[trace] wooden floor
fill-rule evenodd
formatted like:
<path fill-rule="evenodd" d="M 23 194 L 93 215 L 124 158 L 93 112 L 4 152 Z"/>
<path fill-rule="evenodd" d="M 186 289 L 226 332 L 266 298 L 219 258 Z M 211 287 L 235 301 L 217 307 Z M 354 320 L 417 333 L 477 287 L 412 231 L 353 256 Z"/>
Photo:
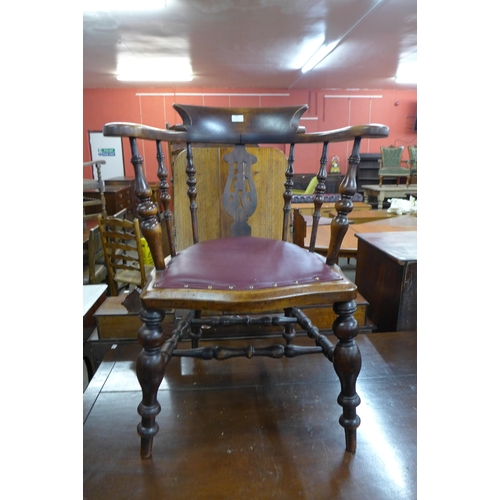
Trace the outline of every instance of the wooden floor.
<path fill-rule="evenodd" d="M 358 409 L 362 424 L 358 430 L 358 448 L 355 454 L 345 452 L 343 430 L 338 422 L 341 410 L 336 401 L 339 391 L 339 384 L 331 363 L 321 354 L 290 359 L 240 358 L 220 362 L 172 358 L 160 390 L 161 412 L 157 419 L 160 429 L 153 446 L 153 459 L 142 461 L 139 455 L 139 438 L 135 429 L 140 419 L 136 411 L 142 395 L 133 369 L 140 347 L 136 344 L 120 345 L 109 352 L 84 394 L 83 458 L 84 462 L 83 487 L 84 498 L 88 500 L 108 499 L 218 499 L 313 499 L 392 500 L 417 498 L 417 429 L 417 335 L 413 332 L 361 334 L 356 338 L 362 354 L 363 366 L 357 385 L 362 402 Z M 247 345 L 247 341 L 225 341 L 233 345 Z M 298 338 L 297 343 L 309 342 L 307 338 Z"/>

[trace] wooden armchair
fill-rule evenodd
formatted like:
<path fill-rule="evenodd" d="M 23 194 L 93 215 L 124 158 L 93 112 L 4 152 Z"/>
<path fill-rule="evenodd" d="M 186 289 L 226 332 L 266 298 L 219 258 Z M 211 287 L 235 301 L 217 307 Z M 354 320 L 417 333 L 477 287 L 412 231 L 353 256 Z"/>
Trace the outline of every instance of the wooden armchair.
<path fill-rule="evenodd" d="M 397 177 L 397 184 L 399 185 L 400 177 L 405 177 L 407 186 L 410 181 L 410 169 L 401 166 L 404 147 L 399 147 L 391 146 L 389 147 L 381 147 L 381 153 L 380 166 L 378 174 L 379 178 L 379 185 L 382 185 L 384 177 Z"/>
<path fill-rule="evenodd" d="M 94 161 L 86 162 L 82 163 L 84 167 L 92 165 L 95 165 L 97 174 L 97 179 L 83 179 L 83 191 L 95 191 L 99 194 L 99 198 L 95 198 L 87 196 L 83 196 L 83 219 L 95 218 L 99 214 L 106 216 L 106 204 L 104 192 L 104 183 L 101 172 L 101 165 L 105 164 L 106 160 L 96 160 Z M 96 212 L 93 208 L 91 213 L 87 213 L 86 210 L 90 207 L 100 207 Z"/>
<path fill-rule="evenodd" d="M 355 412 L 360 400 L 356 392 L 356 380 L 361 367 L 361 356 L 354 339 L 358 332 L 355 313 L 356 286 L 344 277 L 335 263 L 348 223 L 347 216 L 353 208 L 352 198 L 356 192 L 356 173 L 361 139 L 388 137 L 388 127 L 381 125 L 363 125 L 309 134 L 298 123 L 307 106 L 275 108 L 214 108 L 173 104 L 184 124 L 168 130 L 127 123 L 111 123 L 104 126 L 103 135 L 129 137 L 136 180 L 136 192 L 142 232 L 152 252 L 155 268 L 140 298 L 142 326 L 137 335 L 143 349 L 135 366 L 143 395 L 138 411 L 142 418 L 137 430 L 141 438 L 141 457 L 151 458 L 153 439 L 159 429 L 155 419 L 159 412 L 158 389 L 172 355 L 221 360 L 236 357 L 268 356 L 278 358 L 321 353 L 331 361 L 340 380 L 341 390 L 337 401 L 343 409 L 339 424 L 345 429 L 346 449 L 353 453 L 356 448 L 356 430 L 361 421 Z M 318 142 L 323 144 L 317 177 L 311 243 L 308 250 L 291 243 L 293 170 L 295 148 Z M 324 195 L 329 142 L 353 141 L 347 174 L 340 187 L 341 199 L 335 204 L 338 214 L 332 221 L 330 246 L 325 260 L 314 252 L 321 207 Z M 204 332 L 211 327 L 248 326 L 249 333 L 265 326 L 282 328 L 283 344 L 241 348 L 203 346 Z M 174 177 L 183 172 L 187 188 L 184 196 L 181 182 L 175 181 L 175 200 L 184 199 L 187 208 L 189 240 L 178 247 L 175 237 L 187 230 L 175 206 L 175 227 L 172 213 L 162 146 L 162 141 L 187 144 L 182 168 L 179 155 L 174 164 Z M 171 256 L 166 259 L 162 249 L 162 225 L 143 170 L 137 139 L 156 141 L 159 183 L 165 229 L 168 235 Z M 335 345 L 315 327 L 300 308 L 329 301 L 338 317 L 331 328 L 338 341 Z M 275 236 L 266 236 L 254 230 L 254 217 L 260 209 L 263 218 L 271 219 L 277 191 L 281 200 L 279 204 L 280 223 Z M 256 144 L 290 144 L 290 152 L 287 161 L 276 160 L 277 167 L 271 165 L 278 155 L 255 154 Z M 231 150 L 214 149 L 212 153 L 217 159 L 206 164 L 202 152 L 193 151 L 192 143 L 213 144 L 235 144 Z M 166 310 L 184 310 L 169 337 L 161 326 Z M 314 342 L 310 347 L 293 345 L 296 327 L 301 327 Z M 192 348 L 178 349 L 177 345 L 184 333 L 192 339 Z M 205 185 L 209 192 L 200 189 L 207 177 L 222 182 L 217 186 Z M 273 185 L 274 169 L 282 175 L 278 186 Z M 205 221 L 210 215 L 218 220 L 209 228 Z M 220 216 L 219 206 L 224 207 L 225 217 Z"/>

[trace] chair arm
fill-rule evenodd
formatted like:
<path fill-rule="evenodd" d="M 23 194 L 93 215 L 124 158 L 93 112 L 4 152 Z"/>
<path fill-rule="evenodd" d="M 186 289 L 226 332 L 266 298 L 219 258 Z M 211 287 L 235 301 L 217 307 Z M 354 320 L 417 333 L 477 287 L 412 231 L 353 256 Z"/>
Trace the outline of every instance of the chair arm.
<path fill-rule="evenodd" d="M 225 130 L 223 134 L 216 131 L 210 134 L 206 132 L 198 132 L 194 130 L 166 130 L 134 123 L 120 122 L 107 123 L 103 128 L 103 136 L 134 137 L 140 139 L 174 142 L 226 143 L 231 144 L 264 144 L 342 142 L 352 140 L 358 137 L 363 138 L 383 138 L 389 136 L 389 129 L 386 125 L 373 124 L 350 126 L 344 128 L 323 132 L 312 133 L 298 132 L 282 134 L 260 133 L 253 133 L 243 134 Z"/>

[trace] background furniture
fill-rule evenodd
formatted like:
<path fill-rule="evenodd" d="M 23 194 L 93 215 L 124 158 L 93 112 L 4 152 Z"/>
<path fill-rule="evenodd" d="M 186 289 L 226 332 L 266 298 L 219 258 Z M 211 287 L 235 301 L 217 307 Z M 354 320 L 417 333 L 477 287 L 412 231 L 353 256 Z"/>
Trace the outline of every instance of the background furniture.
<path fill-rule="evenodd" d="M 115 217 L 106 217 L 98 216 L 98 223 L 103 245 L 106 264 L 108 272 L 111 295 L 116 296 L 119 288 L 118 284 L 133 285 L 143 288 L 149 275 L 153 268 L 150 266 L 145 265 L 141 245 L 141 234 L 137 217 L 132 221 Z"/>
<path fill-rule="evenodd" d="M 305 189 L 292 189 L 292 193 L 295 194 L 301 194 L 306 195 L 313 194 L 315 191 L 316 187 L 318 183 L 318 180 L 316 176 L 313 176 Z"/>
<path fill-rule="evenodd" d="M 305 203 L 293 203 L 292 201 L 291 205 L 292 209 L 298 209 L 302 215 L 307 216 L 312 216 L 315 210 L 315 206 L 313 202 Z M 324 202 L 320 208 L 320 217 L 332 217 L 329 215 L 333 213 L 337 214 L 335 207 L 335 202 L 332 203 L 328 202 Z M 371 210 L 371 205 L 362 201 L 353 201 L 352 204 L 353 206 L 352 211 L 365 210 Z"/>
<path fill-rule="evenodd" d="M 409 231 L 417 231 L 417 217 L 413 215 L 404 215 L 398 216 L 391 218 L 369 222 L 354 224 L 350 224 L 344 237 L 338 257 L 357 258 L 358 240 L 356 236 L 359 233 Z M 315 251 L 325 256 L 328 249 L 330 238 L 330 223 L 321 224 L 321 220 L 327 221 L 329 219 L 321 219 L 318 230 Z M 306 223 L 306 232 L 303 245 L 307 248 L 309 245 L 311 234 L 311 225 Z"/>
<path fill-rule="evenodd" d="M 396 216 L 396 213 L 388 212 L 385 210 L 353 210 L 349 215 L 348 220 L 353 224 L 359 224 L 392 218 Z M 329 216 L 333 218 L 336 214 L 336 212 L 330 212 Z"/>
<path fill-rule="evenodd" d="M 359 399 L 354 386 L 361 366 L 361 357 L 354 340 L 359 331 L 354 318 L 356 289 L 334 264 L 348 225 L 347 215 L 352 209 L 352 198 L 356 192 L 355 177 L 361 139 L 365 137 L 382 138 L 388 135 L 388 127 L 377 125 L 352 126 L 335 131 L 307 134 L 298 121 L 308 106 L 276 108 L 214 108 L 184 105 L 174 105 L 184 124 L 173 130 L 165 130 L 139 125 L 112 123 L 103 127 L 104 136 L 129 136 L 135 175 L 141 229 L 151 249 L 156 269 L 147 287 L 141 294 L 141 318 L 144 324 L 137 334 L 143 349 L 137 361 L 137 374 L 144 395 L 138 410 L 142 418 L 138 428 L 141 439 L 141 458 L 151 458 L 153 439 L 159 429 L 154 419 L 159 412 L 158 390 L 168 363 L 173 355 L 220 360 L 243 356 L 293 357 L 303 354 L 323 353 L 332 363 L 342 384 L 338 401 L 344 410 L 339 422 L 345 430 L 346 451 L 356 450 L 356 430 L 360 422 L 356 414 Z M 310 247 L 308 251 L 290 242 L 293 152 L 296 145 L 315 142 L 324 144 L 319 167 Z M 353 148 L 346 177 L 340 187 L 341 200 L 336 206 L 339 213 L 332 221 L 332 240 L 325 262 L 314 253 L 322 195 L 325 189 L 328 142 L 342 142 L 353 140 Z M 163 164 L 162 141 L 187 143 L 185 167 L 187 194 L 185 198 L 191 223 L 190 236 L 193 244 L 178 251 L 176 240 L 180 232 L 177 205 L 175 211 L 175 230 L 165 185 L 168 175 Z M 285 345 L 250 346 L 235 349 L 225 346 L 199 346 L 205 328 L 235 324 L 251 326 L 262 325 L 281 326 Z M 156 141 L 163 218 L 169 238 L 171 255 L 166 261 L 162 245 L 162 228 L 157 216 L 158 206 L 151 198 L 151 191 L 145 179 L 137 139 Z M 328 301 L 339 316 L 333 324 L 333 332 L 340 341 L 335 345 L 314 326 L 301 308 Z M 199 165 L 191 143 L 233 143 L 235 148 L 225 154 L 220 147 L 219 160 Z M 278 238 L 254 233 L 252 218 L 260 209 L 270 223 L 256 226 L 262 231 L 277 231 L 271 212 L 279 193 L 283 197 L 279 211 L 283 216 Z M 216 216 L 215 224 L 202 224 L 198 203 L 202 205 L 202 176 L 216 180 L 207 184 L 210 215 Z M 273 148 L 254 149 L 246 144 L 291 144 L 286 170 L 279 154 L 276 162 Z M 167 309 L 184 309 L 168 339 L 160 326 Z M 293 344 L 295 325 L 299 325 L 315 342 L 314 346 L 298 346 Z M 192 349 L 178 349 L 177 345 L 185 330 L 192 340 Z M 271 182 L 276 164 L 285 176 L 278 188 Z M 175 201 L 180 200 L 176 168 L 181 157 L 181 152 L 174 162 Z M 226 216 L 219 212 L 222 205 Z M 259 163 L 267 157 L 266 164 Z"/>
<path fill-rule="evenodd" d="M 101 214 L 106 215 L 106 200 L 104 194 L 104 181 L 102 180 L 101 165 L 106 163 L 105 160 L 95 160 L 97 161 L 84 162 L 83 167 L 95 165 L 97 174 L 97 179 L 83 179 L 83 220 L 96 217 L 97 214 Z"/>
<path fill-rule="evenodd" d="M 98 284 L 94 285 L 83 285 L 83 360 L 87 375 L 88 381 L 92 378 L 96 369 L 96 363 L 92 352 L 91 345 L 88 340 L 95 328 L 96 324 L 94 314 L 103 303 L 105 301 L 107 285 L 103 284 Z"/>
<path fill-rule="evenodd" d="M 369 184 L 367 185 L 377 184 L 379 181 L 378 173 L 380 168 L 380 164 L 381 154 L 377 153 L 360 153 L 360 162 L 358 168 L 356 180 L 357 184 L 357 189 L 359 193 L 363 194 L 363 186 Z M 388 178 L 385 183 L 396 183 L 396 179 Z"/>
<path fill-rule="evenodd" d="M 114 177 L 106 180 L 106 186 L 110 187 L 115 186 L 128 187 L 130 190 L 130 204 L 125 204 L 130 214 L 134 217 L 138 216 L 137 215 L 136 209 L 139 202 L 135 195 L 135 182 L 133 177 L 119 176 L 121 177 Z M 159 203 L 158 182 L 151 182 L 150 187 L 152 190 L 152 195 L 155 202 Z"/>
<path fill-rule="evenodd" d="M 380 332 L 417 330 L 417 233 L 413 231 L 402 231 L 398 232 L 357 233 L 358 243 L 356 275 L 356 283 L 360 292 L 368 301 L 368 316 Z"/>
<path fill-rule="evenodd" d="M 105 262 L 104 250 L 98 225 L 89 229 L 89 234 L 87 258 L 87 263 L 84 262 L 83 271 L 83 283 L 84 285 L 101 283 L 107 278 L 107 270 Z"/>
<path fill-rule="evenodd" d="M 381 147 L 381 153 L 380 168 L 378 173 L 379 179 L 379 185 L 382 185 L 384 177 L 397 177 L 397 185 L 399 185 L 399 177 L 405 177 L 407 186 L 410 181 L 410 170 L 401 166 L 404 147 L 399 147 L 391 146 L 389 147 Z"/>
<path fill-rule="evenodd" d="M 328 173 L 325 182 L 325 194 L 332 194 L 339 193 L 339 186 L 345 176 L 339 173 Z M 297 194 L 299 194 L 307 189 L 313 179 L 316 178 L 316 174 L 295 174 L 293 180 L 294 184 L 292 192 L 293 191 L 297 190 Z"/>
<path fill-rule="evenodd" d="M 108 184 L 108 181 L 105 181 L 105 185 L 103 193 L 105 200 L 107 214 L 114 214 L 124 209 L 130 212 L 132 211 L 132 195 L 131 197 L 132 190 L 130 185 L 118 185 Z M 95 192 L 84 190 L 84 196 L 88 198 L 97 197 Z M 99 211 L 89 209 L 88 213 L 95 218 Z"/>
<path fill-rule="evenodd" d="M 369 196 L 377 196 L 377 207 L 380 211 L 383 207 L 384 200 L 388 198 L 409 198 L 410 195 L 416 197 L 417 195 L 417 184 L 399 186 L 397 185 L 388 185 L 385 184 L 381 185 L 364 185 L 364 202 L 369 204 Z"/>
<path fill-rule="evenodd" d="M 414 146 L 408 146 L 409 156 L 408 164 L 410 169 L 410 176 L 413 176 L 412 177 L 417 175 L 417 147 L 416 145 Z"/>

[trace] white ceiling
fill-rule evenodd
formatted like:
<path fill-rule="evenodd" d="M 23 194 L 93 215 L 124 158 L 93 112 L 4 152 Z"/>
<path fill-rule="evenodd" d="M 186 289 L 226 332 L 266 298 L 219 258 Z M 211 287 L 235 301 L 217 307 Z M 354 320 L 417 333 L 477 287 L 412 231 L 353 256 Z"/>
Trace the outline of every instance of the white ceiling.
<path fill-rule="evenodd" d="M 399 84 L 394 81 L 399 62 L 403 60 L 417 61 L 417 0 L 168 0 L 163 10 L 148 12 L 83 12 L 83 88 L 119 88 L 143 86 L 156 87 L 208 88 L 331 89 L 411 89 L 417 86 Z M 116 78 L 118 56 L 125 53 L 141 57 L 160 55 L 165 56 L 188 56 L 195 76 L 191 82 L 174 83 L 120 82 Z M 310 72 L 302 75 L 300 68 L 306 61 L 307 43 L 324 35 L 326 43 L 340 39 L 336 49 Z"/>

